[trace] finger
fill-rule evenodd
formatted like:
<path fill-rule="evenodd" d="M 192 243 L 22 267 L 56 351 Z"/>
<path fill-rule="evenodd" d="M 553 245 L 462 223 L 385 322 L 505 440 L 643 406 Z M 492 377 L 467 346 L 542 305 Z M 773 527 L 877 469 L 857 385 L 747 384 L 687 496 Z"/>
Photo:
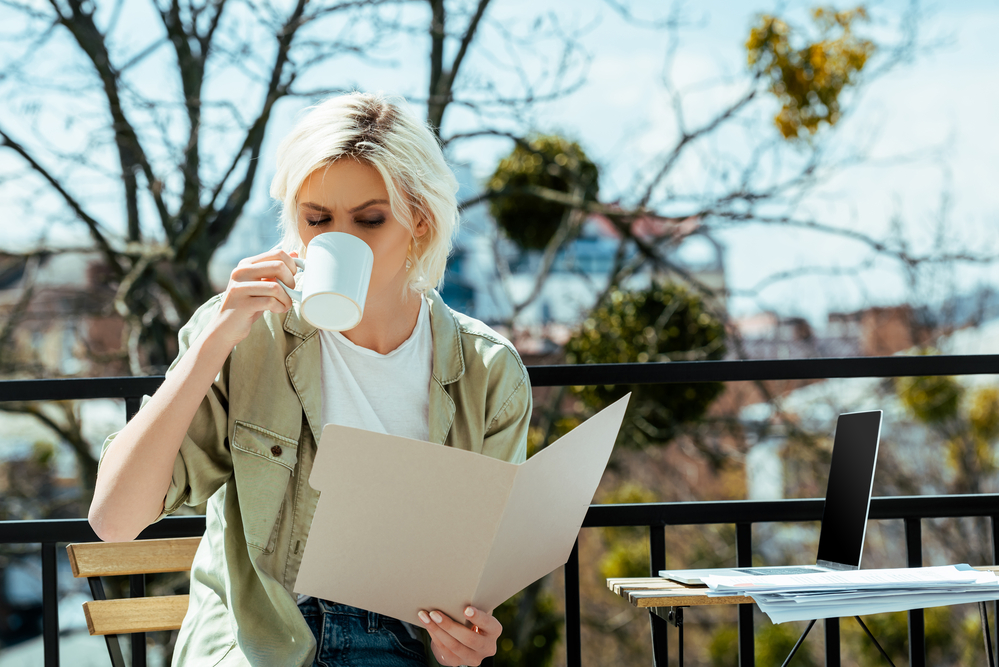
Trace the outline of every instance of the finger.
<path fill-rule="evenodd" d="M 272 259 L 264 261 L 237 265 L 231 274 L 231 280 L 238 282 L 267 281 L 279 280 L 288 285 L 294 285 L 295 272 L 283 261 L 276 259 Z M 296 266 L 292 262 L 292 267 Z"/>
<path fill-rule="evenodd" d="M 461 658 L 449 650 L 438 645 L 435 640 L 431 642 L 431 650 L 433 653 L 436 661 L 443 666 L 450 667 L 459 667 L 462 665 L 466 664 Z"/>
<path fill-rule="evenodd" d="M 468 605 L 464 611 L 465 616 L 473 625 L 473 630 L 483 636 L 491 638 L 497 638 L 502 632 L 502 624 L 494 616 L 487 612 Z"/>
<path fill-rule="evenodd" d="M 231 284 L 228 288 L 223 308 L 248 309 L 252 311 L 263 310 L 270 310 L 274 312 L 285 312 L 292 307 L 292 299 L 278 283 L 272 282 L 257 281 Z"/>
<path fill-rule="evenodd" d="M 478 661 L 484 655 L 482 651 L 487 640 L 470 629 L 451 620 L 448 616 L 437 611 L 427 612 L 420 611 L 419 617 L 424 626 L 440 647 L 449 651 L 460 659 L 460 664 L 467 664 Z"/>
<path fill-rule="evenodd" d="M 299 269 L 292 255 L 287 253 L 280 249 L 272 249 L 258 255 L 246 258 L 240 261 L 237 266 L 240 267 L 269 262 L 280 262 L 284 264 L 293 276 Z M 295 253 L 296 258 L 298 253 Z"/>
<path fill-rule="evenodd" d="M 290 254 L 279 248 L 272 248 L 262 253 L 244 259 L 243 261 L 249 263 L 257 263 L 270 260 L 279 260 L 284 261 L 289 264 L 289 268 L 294 267 L 294 262 L 287 262 L 291 258 Z"/>
<path fill-rule="evenodd" d="M 489 638 L 482 634 L 477 632 L 471 627 L 455 621 L 445 614 L 436 610 L 429 612 L 429 616 L 432 621 L 445 632 L 463 645 L 477 651 L 488 643 Z"/>
<path fill-rule="evenodd" d="M 281 260 L 288 268 L 290 272 L 294 275 L 300 270 L 301 270 L 294 260 L 298 257 L 298 253 L 286 253 L 283 251 L 279 251 L 277 258 Z"/>

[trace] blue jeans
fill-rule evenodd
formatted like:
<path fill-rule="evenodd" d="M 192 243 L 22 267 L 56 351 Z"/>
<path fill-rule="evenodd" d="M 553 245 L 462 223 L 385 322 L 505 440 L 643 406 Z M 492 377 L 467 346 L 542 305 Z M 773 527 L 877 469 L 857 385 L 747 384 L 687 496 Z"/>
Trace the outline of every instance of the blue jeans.
<path fill-rule="evenodd" d="M 399 620 L 347 605 L 312 598 L 298 606 L 317 640 L 317 650 L 314 667 L 426 667 L 427 663 L 424 645 L 421 641 L 412 637 L 406 628 Z"/>

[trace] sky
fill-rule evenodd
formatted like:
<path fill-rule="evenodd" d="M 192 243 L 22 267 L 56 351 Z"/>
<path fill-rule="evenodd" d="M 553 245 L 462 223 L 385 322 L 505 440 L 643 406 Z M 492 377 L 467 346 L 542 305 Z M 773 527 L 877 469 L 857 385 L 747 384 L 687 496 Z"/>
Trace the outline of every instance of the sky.
<path fill-rule="evenodd" d="M 870 146 L 871 163 L 848 168 L 828 180 L 802 203 L 801 213 L 823 223 L 876 236 L 887 234 L 891 220 L 896 218 L 915 249 L 928 251 L 942 244 L 935 231 L 945 200 L 947 216 L 943 241 L 980 250 L 995 247 L 994 231 L 999 218 L 999 133 L 995 132 L 999 102 L 999 61 L 991 45 L 999 31 L 999 2 L 967 1 L 926 5 L 922 37 L 936 45 L 869 86 L 837 129 L 831 150 L 845 152 L 862 144 Z M 663 32 L 629 25 L 605 0 L 579 0 L 571 13 L 559 0 L 495 0 L 487 17 L 513 32 L 523 29 L 540 16 L 546 28 L 581 29 L 580 42 L 590 63 L 583 84 L 570 96 L 537 107 L 520 123 L 542 132 L 557 132 L 577 140 L 601 168 L 601 199 L 634 204 L 644 172 L 656 167 L 676 137 L 676 118 L 661 82 L 668 42 Z M 899 266 L 843 236 L 753 227 L 721 232 L 728 286 L 745 291 L 777 273 L 800 268 L 868 266 L 863 272 L 847 277 L 814 276 L 776 283 L 752 298 L 732 298 L 729 309 L 737 315 L 765 309 L 807 317 L 820 328 L 828 312 L 899 303 L 909 297 Z M 746 69 L 743 44 L 757 12 L 774 10 L 775 3 L 713 0 L 687 3 L 671 72 L 674 83 L 685 92 L 683 109 L 687 127 L 697 128 L 743 90 Z M 388 67 L 349 57 L 315 73 L 317 86 L 325 79 L 405 96 L 422 95 L 426 85 L 426 39 L 373 36 L 376 52 L 392 62 Z M 763 105 L 746 119 L 751 131 L 727 131 L 700 145 L 677 169 L 670 183 L 673 193 L 702 192 L 707 183 L 706 161 L 723 154 L 744 163 L 754 141 L 776 131 L 766 117 L 778 109 Z M 276 146 L 307 102 L 298 99 L 281 102 L 269 127 L 249 215 L 273 215 L 266 191 Z M 512 61 L 493 27 L 484 28 L 466 63 L 468 75 L 487 70 L 513 77 Z M 503 139 L 462 142 L 448 158 L 468 165 L 476 178 L 485 179 L 511 145 Z M 134 51 L 153 37 L 155 22 L 141 3 L 129 3 L 121 21 L 124 49 Z M 968 290 L 982 283 L 999 286 L 999 274 L 994 267 L 962 267 L 939 275 L 939 293 Z M 896 37 L 891 26 L 904 7 L 898 2 L 868 3 L 873 21 L 857 31 L 886 42 Z M 0 229 L 3 245 L 23 246 L 36 236 L 36 225 L 16 224 L 9 216 Z M 94 181 L 93 206 L 114 220 L 119 199 Z M 72 141 L 86 141 L 69 128 L 59 129 L 66 106 L 50 104 L 42 121 Z M 453 106 L 444 122 L 445 135 L 474 124 L 468 112 Z M 662 19 L 668 3 L 651 1 L 630 2 L 636 16 Z M 806 11 L 813 3 L 783 2 L 777 11 L 797 24 L 807 24 Z M 170 87 L 150 57 L 140 85 Z M 38 55 L 44 65 L 59 70 L 68 51 L 52 48 Z M 65 229 L 56 224 L 57 236 L 67 243 L 78 242 L 79 224 Z M 20 169 L 8 151 L 0 153 L 0 170 Z M 59 208 L 56 202 L 40 202 L 36 209 L 53 219 Z M 238 93 L 239 79 L 232 78 L 212 83 Z M 671 199 L 660 199 L 663 210 L 685 211 Z M 3 125 L 23 130 L 18 118 L 6 118 Z M 0 205 L 14 186 L 0 184 Z M 552 55 L 543 39 L 535 48 Z M 700 249 L 692 244 L 689 253 L 695 259 Z"/>

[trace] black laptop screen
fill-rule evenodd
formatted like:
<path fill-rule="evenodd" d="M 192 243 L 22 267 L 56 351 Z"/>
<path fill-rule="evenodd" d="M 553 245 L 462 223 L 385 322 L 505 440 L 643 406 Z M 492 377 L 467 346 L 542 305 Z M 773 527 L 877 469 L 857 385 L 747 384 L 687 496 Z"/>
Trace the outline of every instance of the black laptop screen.
<path fill-rule="evenodd" d="M 882 411 L 842 414 L 837 423 L 817 556 L 817 560 L 859 567 L 862 553 L 877 454 Z"/>

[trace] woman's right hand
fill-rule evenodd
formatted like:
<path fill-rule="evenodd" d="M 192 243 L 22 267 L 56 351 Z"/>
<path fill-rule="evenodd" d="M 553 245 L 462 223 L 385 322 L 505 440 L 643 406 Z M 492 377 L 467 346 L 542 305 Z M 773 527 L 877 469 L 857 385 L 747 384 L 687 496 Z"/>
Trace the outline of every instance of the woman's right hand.
<path fill-rule="evenodd" d="M 226 343 L 230 349 L 248 336 L 252 325 L 265 311 L 280 313 L 287 312 L 292 306 L 292 299 L 277 281 L 293 287 L 297 267 L 294 261 L 295 253 L 289 254 L 277 249 L 241 260 L 231 273 L 228 285 L 222 299 L 221 309 L 211 326 L 213 333 Z"/>

